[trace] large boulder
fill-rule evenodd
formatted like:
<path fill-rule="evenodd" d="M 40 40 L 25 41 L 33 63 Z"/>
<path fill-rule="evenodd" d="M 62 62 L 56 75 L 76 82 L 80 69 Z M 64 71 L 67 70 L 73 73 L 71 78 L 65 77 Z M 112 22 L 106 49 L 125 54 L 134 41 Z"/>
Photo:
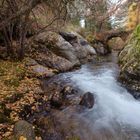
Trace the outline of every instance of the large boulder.
<path fill-rule="evenodd" d="M 78 34 L 73 32 L 60 32 L 60 35 L 73 46 L 75 53 L 75 54 L 79 60 L 80 62 L 84 62 L 82 61 L 88 59 L 89 56 L 92 56 L 96 54 L 96 52 L 94 48 L 90 46 L 88 42 L 86 41 L 88 40 L 86 40 Z"/>
<path fill-rule="evenodd" d="M 62 57 L 71 62 L 74 66 L 77 65 L 81 64 L 82 61 L 89 58 L 89 56 L 92 56 L 96 54 L 95 50 L 88 44 L 88 42 L 79 35 L 77 33 L 69 32 L 60 32 L 59 34 L 52 32 L 48 32 L 50 33 L 43 33 L 37 36 L 35 40 L 36 40 L 36 42 L 46 45 L 49 49 L 50 50 L 58 56 Z"/>
<path fill-rule="evenodd" d="M 65 58 L 63 57 L 61 57 L 55 54 L 54 52 L 50 51 L 49 47 L 51 46 L 45 44 L 47 44 L 47 39 L 45 43 L 45 39 L 44 41 L 42 36 L 42 40 L 40 39 L 39 41 L 39 37 L 33 42 L 32 43 L 29 48 L 27 54 L 28 52 L 28 57 L 30 54 L 30 58 L 34 59 L 37 63 L 41 65 L 58 71 L 58 72 L 62 72 L 67 71 L 73 68 L 74 66 L 74 64 Z"/>
<path fill-rule="evenodd" d="M 137 91 L 140 91 L 140 39 L 139 41 L 140 35 L 140 24 L 135 30 L 128 40 L 126 45 L 124 49 L 123 49 L 119 55 L 119 62 L 120 68 L 121 68 L 120 79 L 129 89 Z M 140 94 L 135 95 L 138 97 L 140 97 Z"/>
<path fill-rule="evenodd" d="M 52 32 L 46 33 L 45 32 L 40 34 L 35 38 L 35 42 L 36 40 L 37 42 L 45 45 L 50 50 L 55 54 L 58 56 L 63 58 L 67 60 L 68 61 L 69 61 L 74 65 L 79 65 L 80 63 L 75 53 L 75 50 L 71 44 L 67 41 L 60 35 L 56 33 Z"/>

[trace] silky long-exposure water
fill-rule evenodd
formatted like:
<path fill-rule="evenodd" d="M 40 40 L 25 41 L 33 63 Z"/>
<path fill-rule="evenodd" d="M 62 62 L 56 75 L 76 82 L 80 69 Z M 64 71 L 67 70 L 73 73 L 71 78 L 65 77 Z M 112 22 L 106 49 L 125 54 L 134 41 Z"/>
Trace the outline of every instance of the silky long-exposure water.
<path fill-rule="evenodd" d="M 66 115 L 62 117 L 65 123 L 73 124 L 74 126 L 73 133 L 80 136 L 81 140 L 140 140 L 140 101 L 137 100 L 123 87 L 121 85 L 117 80 L 118 73 L 118 69 L 117 65 L 113 62 L 108 62 L 100 63 L 96 63 L 96 65 L 92 63 L 85 65 L 79 70 L 66 74 L 65 77 L 70 77 L 72 84 L 80 88 L 83 93 L 88 92 L 94 93 L 95 100 L 95 104 L 92 109 L 86 110 L 82 113 L 78 114 L 74 114 L 70 113 L 70 109 L 66 109 L 62 112 Z"/>

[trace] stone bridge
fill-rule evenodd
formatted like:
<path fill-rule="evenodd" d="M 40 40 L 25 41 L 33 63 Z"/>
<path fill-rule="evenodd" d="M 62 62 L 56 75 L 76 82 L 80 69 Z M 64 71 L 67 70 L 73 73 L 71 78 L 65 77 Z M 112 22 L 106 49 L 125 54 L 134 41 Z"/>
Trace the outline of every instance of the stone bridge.
<path fill-rule="evenodd" d="M 96 33 L 95 38 L 93 42 L 94 43 L 101 43 L 107 51 L 105 52 L 110 53 L 111 52 L 110 48 L 108 44 L 109 40 L 113 39 L 111 38 L 119 37 L 125 42 L 128 36 L 131 32 L 129 31 L 124 31 L 116 30 L 113 30 L 104 32 Z"/>

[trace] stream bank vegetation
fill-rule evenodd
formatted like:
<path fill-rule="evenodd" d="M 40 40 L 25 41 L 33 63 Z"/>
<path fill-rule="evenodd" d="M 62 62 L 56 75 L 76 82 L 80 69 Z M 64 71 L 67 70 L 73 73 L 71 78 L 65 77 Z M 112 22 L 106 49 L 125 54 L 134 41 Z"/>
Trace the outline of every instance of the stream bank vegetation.
<path fill-rule="evenodd" d="M 124 73 L 128 71 L 136 74 L 133 76 L 135 85 L 139 85 L 139 79 L 134 78 L 139 75 L 140 65 L 139 61 L 140 59 L 140 25 L 138 25 L 140 22 L 140 2 L 133 0 L 119 0 L 115 2 L 112 0 L 38 0 L 0 0 L 0 139 L 4 140 L 8 139 L 19 140 L 23 140 L 27 139 L 28 135 L 19 135 L 13 134 L 14 124 L 20 120 L 30 121 L 34 126 L 35 135 L 32 132 L 32 137 L 28 140 L 41 140 L 45 139 L 45 136 L 52 139 L 52 135 L 54 136 L 59 133 L 54 126 L 56 125 L 54 121 L 45 118 L 39 115 L 48 115 L 51 111 L 50 101 L 52 97 L 53 92 L 57 93 L 54 98 L 57 103 L 59 99 L 63 99 L 57 94 L 66 92 L 75 93 L 76 92 L 69 87 L 65 88 L 59 92 L 58 92 L 55 83 L 53 88 L 50 88 L 49 94 L 45 93 L 42 84 L 42 80 L 47 80 L 59 73 L 74 69 L 76 67 L 82 64 L 85 59 L 91 60 L 91 55 L 105 55 L 111 52 L 112 49 L 120 50 L 125 49 L 120 54 L 120 64 L 122 71 L 122 79 L 124 79 Z M 74 135 L 70 136 L 66 136 L 66 134 L 62 134 L 61 140 L 80 140 L 80 137 Z M 119 41 L 111 38 L 117 37 L 122 41 L 122 45 L 126 46 L 125 48 L 121 46 L 118 47 Z M 40 116 L 39 122 L 33 121 L 35 116 Z M 44 135 L 44 128 L 48 134 Z M 46 126 L 44 126 L 44 121 L 45 119 Z M 116 47 L 112 48 L 114 43 Z M 112 43 L 108 43 L 111 39 Z M 48 120 L 50 125 L 48 127 Z M 55 87 L 55 90 L 51 90 Z M 42 119 L 43 121 L 43 127 L 42 124 Z M 59 139 L 61 138 L 57 135 Z"/>

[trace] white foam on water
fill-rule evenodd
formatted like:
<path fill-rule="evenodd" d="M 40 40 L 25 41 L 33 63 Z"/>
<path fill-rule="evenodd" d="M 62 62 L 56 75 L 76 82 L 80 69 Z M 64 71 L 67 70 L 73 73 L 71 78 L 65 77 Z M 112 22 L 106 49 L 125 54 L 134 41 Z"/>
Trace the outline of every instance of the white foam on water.
<path fill-rule="evenodd" d="M 100 127 L 107 126 L 112 126 L 111 122 L 115 120 L 117 122 L 120 124 L 127 125 L 135 129 L 140 129 L 140 103 L 138 100 L 134 99 L 132 95 L 125 89 L 117 82 L 116 77 L 114 73 L 114 70 L 109 68 L 102 68 L 99 73 L 96 73 L 96 71 L 91 72 L 88 68 L 89 67 L 84 67 L 79 71 L 75 72 L 71 75 L 71 79 L 73 83 L 85 92 L 90 92 L 94 94 L 95 98 L 95 105 L 92 110 L 89 111 L 89 118 L 93 119 L 92 118 L 92 116 L 96 116 L 97 120 L 93 123 Z"/>

